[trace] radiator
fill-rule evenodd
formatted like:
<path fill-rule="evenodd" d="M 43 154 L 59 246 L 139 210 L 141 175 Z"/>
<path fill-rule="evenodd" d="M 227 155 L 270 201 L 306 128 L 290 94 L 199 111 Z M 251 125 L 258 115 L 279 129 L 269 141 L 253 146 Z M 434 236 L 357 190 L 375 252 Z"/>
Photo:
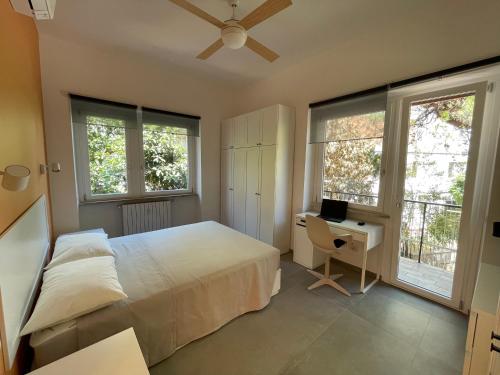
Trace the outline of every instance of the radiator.
<path fill-rule="evenodd" d="M 122 205 L 123 223 L 123 229 L 124 235 L 139 233 L 157 230 L 170 227 L 171 225 L 171 201 L 157 201 L 153 202 L 132 204 L 126 204 Z"/>

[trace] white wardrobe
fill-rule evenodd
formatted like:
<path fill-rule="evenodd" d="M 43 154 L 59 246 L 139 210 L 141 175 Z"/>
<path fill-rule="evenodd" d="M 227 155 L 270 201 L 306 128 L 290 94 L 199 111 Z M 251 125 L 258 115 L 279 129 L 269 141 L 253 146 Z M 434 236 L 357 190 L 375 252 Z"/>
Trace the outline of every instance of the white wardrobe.
<path fill-rule="evenodd" d="M 276 247 L 283 253 L 288 251 L 290 247 L 291 211 L 295 113 L 294 109 L 281 105 L 275 105 L 223 121 L 221 127 L 221 222 L 239 231 Z"/>

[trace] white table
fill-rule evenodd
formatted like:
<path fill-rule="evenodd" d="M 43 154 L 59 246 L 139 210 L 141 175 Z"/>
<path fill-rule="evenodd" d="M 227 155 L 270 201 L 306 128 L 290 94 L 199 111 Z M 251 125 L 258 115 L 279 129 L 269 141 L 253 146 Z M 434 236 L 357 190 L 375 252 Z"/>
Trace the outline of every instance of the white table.
<path fill-rule="evenodd" d="M 377 265 L 376 278 L 369 285 L 365 286 L 365 277 L 367 265 L 368 254 L 379 246 L 383 242 L 384 230 L 383 225 L 370 223 L 366 222 L 363 226 L 358 225 L 358 221 L 347 219 L 340 223 L 329 221 L 327 222 L 332 232 L 339 235 L 346 234 L 352 235 L 354 245 L 354 249 L 336 251 L 332 256 L 335 258 L 347 263 L 360 266 L 361 270 L 360 293 L 366 293 L 380 278 L 380 251 L 377 252 Z M 324 256 L 314 248 L 308 237 L 305 222 L 305 216 L 308 214 L 314 216 L 319 214 L 316 212 L 304 212 L 296 215 L 296 222 L 294 234 L 294 262 L 298 263 L 310 269 L 316 268 L 324 263 Z"/>
<path fill-rule="evenodd" d="M 58 360 L 29 373 L 33 375 L 86 375 L 90 374 L 95 375 L 107 375 L 111 374 L 130 375 L 149 375 L 149 371 L 145 362 L 134 332 L 132 327 L 128 329 Z"/>

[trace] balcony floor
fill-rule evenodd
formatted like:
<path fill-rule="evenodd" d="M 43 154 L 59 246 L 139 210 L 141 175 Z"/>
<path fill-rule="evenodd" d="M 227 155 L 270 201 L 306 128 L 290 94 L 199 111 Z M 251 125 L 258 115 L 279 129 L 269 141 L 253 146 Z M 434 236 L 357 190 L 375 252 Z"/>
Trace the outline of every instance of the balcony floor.
<path fill-rule="evenodd" d="M 398 278 L 403 281 L 428 290 L 446 297 L 451 297 L 453 278 L 453 273 L 445 270 L 422 263 L 418 263 L 416 260 L 400 257 L 399 263 Z"/>

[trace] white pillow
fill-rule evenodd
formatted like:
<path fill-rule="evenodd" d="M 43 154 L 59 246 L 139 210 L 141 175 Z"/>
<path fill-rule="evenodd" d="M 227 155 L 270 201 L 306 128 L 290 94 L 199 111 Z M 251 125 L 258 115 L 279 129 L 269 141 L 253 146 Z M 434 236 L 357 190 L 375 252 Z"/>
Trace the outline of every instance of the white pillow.
<path fill-rule="evenodd" d="M 59 237 L 56 242 L 52 259 L 50 263 L 46 266 L 46 270 L 58 265 L 72 261 L 93 257 L 104 256 L 113 256 L 114 254 L 107 238 L 107 234 L 103 233 L 80 233 L 78 234 L 64 235 Z"/>
<path fill-rule="evenodd" d="M 109 305 L 117 301 L 127 298 L 118 280 L 115 264 L 114 257 L 110 256 L 102 256 L 74 261 L 62 264 L 49 270 L 44 273 L 41 292 L 33 313 L 29 320 L 20 333 L 21 336 L 67 321 Z"/>

